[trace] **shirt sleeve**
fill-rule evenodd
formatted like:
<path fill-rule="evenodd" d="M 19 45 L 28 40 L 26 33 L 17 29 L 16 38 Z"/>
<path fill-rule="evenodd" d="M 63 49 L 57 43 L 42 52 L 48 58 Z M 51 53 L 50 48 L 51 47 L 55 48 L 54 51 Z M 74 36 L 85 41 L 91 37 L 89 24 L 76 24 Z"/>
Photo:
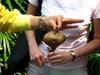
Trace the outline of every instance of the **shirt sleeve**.
<path fill-rule="evenodd" d="M 38 0 L 28 0 L 30 4 L 31 3 L 33 5 L 38 6 Z"/>
<path fill-rule="evenodd" d="M 17 31 L 22 31 L 30 29 L 31 25 L 30 27 L 30 16 L 26 15 L 21 15 L 21 13 L 16 9 L 12 11 L 10 11 L 7 9 L 0 3 L 0 31 L 4 32 L 8 32 L 13 33 Z"/>
<path fill-rule="evenodd" d="M 94 12 L 93 18 L 96 19 L 100 18 L 100 2 L 99 2 Z"/>

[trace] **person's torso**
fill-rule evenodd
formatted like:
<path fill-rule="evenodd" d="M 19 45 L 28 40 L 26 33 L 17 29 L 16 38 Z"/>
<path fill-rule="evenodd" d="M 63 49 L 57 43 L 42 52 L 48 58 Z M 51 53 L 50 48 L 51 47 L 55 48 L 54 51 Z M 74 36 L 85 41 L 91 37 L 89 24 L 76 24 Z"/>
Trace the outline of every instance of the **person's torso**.
<path fill-rule="evenodd" d="M 57 46 L 57 50 L 75 50 L 82 46 L 84 46 L 87 42 L 87 29 L 89 23 L 90 25 L 91 21 L 90 21 L 94 11 L 97 5 L 98 1 L 99 0 L 43 0 L 42 8 L 41 12 L 42 10 L 42 15 L 47 16 L 59 15 L 63 15 L 63 17 L 68 18 L 73 18 L 84 19 L 84 22 L 80 23 L 68 24 L 73 26 L 78 25 L 78 28 L 69 29 L 65 29 L 61 31 L 61 32 L 65 34 L 67 38 L 65 42 L 58 47 Z M 86 66 L 87 59 L 87 55 L 86 57 L 82 57 L 75 60 L 74 63 L 72 62 L 67 63 L 59 66 L 60 65 L 54 66 L 52 66 L 52 67 L 64 69 L 67 68 L 65 69 L 77 68 L 75 67 L 79 68 L 78 67 Z M 49 66 L 51 66 L 50 64 Z"/>
<path fill-rule="evenodd" d="M 57 50 L 67 50 L 65 51 L 71 50 L 75 50 L 81 47 L 82 46 L 84 46 L 87 42 L 87 29 L 89 23 L 90 25 L 91 21 L 90 21 L 94 11 L 96 7 L 99 0 L 43 0 L 41 12 L 42 12 L 42 15 L 46 16 L 61 15 L 66 18 L 73 18 L 82 19 L 85 21 L 81 23 L 68 24 L 66 25 L 71 25 L 73 26 L 78 25 L 78 28 L 69 29 L 65 29 L 59 32 L 61 32 L 65 34 L 67 39 L 66 40 L 65 42 L 58 47 L 57 46 Z M 86 57 L 81 57 L 74 60 L 76 61 L 72 62 L 69 62 L 65 64 L 54 66 L 49 65 L 51 64 L 46 64 L 49 66 L 61 69 L 70 69 L 86 66 L 87 59 L 87 55 Z M 47 55 L 48 52 L 46 46 L 42 43 L 41 42 L 40 46 L 45 54 Z"/>
<path fill-rule="evenodd" d="M 85 21 L 81 23 L 70 24 L 68 24 L 73 26 L 78 25 L 78 28 L 69 29 L 65 29 L 61 31 L 61 32 L 65 34 L 68 39 L 61 45 L 58 47 L 61 48 L 70 49 L 71 47 L 71 49 L 79 47 L 81 45 L 85 44 L 87 41 L 87 30 L 88 24 L 92 23 L 90 21 L 93 13 L 97 5 L 99 0 L 43 0 L 42 7 L 42 11 L 41 9 L 42 15 L 48 16 L 57 15 L 63 15 L 63 17 L 68 18 L 73 18 L 82 19 Z"/>

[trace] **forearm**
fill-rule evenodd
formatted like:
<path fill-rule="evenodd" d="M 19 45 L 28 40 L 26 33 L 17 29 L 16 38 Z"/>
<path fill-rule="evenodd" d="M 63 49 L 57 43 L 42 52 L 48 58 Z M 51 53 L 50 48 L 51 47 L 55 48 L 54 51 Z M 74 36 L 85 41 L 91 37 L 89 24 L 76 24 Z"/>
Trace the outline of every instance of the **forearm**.
<path fill-rule="evenodd" d="M 13 33 L 17 31 L 23 31 L 31 29 L 37 29 L 35 28 L 39 27 L 40 19 L 44 19 L 44 17 L 39 17 L 27 15 L 23 15 L 20 13 L 21 12 L 16 9 L 12 11 L 7 10 L 0 2 L 0 31 L 9 32 Z"/>
<path fill-rule="evenodd" d="M 92 22 L 94 26 L 93 25 L 94 29 L 94 36 L 93 34 L 94 38 L 94 39 L 82 47 L 75 51 L 76 57 L 78 57 L 82 56 L 87 55 L 99 49 L 97 48 L 100 48 L 100 19 L 93 19 L 93 21 Z"/>
<path fill-rule="evenodd" d="M 32 45 L 36 47 L 37 47 L 37 42 L 36 42 L 34 30 L 29 30 L 31 31 L 27 31 L 25 32 L 28 43 L 29 46 L 33 46 Z M 28 5 L 27 14 L 36 15 L 37 9 L 37 7 L 32 5 L 32 4 L 29 3 Z"/>
<path fill-rule="evenodd" d="M 33 46 L 34 47 L 38 47 L 38 44 L 37 44 L 34 31 L 30 31 L 32 30 L 28 31 L 25 32 L 28 43 L 29 48 L 30 47 Z"/>
<path fill-rule="evenodd" d="M 16 16 L 16 18 L 11 22 L 12 21 L 3 22 L 2 21 L 3 25 L 0 26 L 0 30 L 3 31 L 9 32 L 12 33 L 20 31 L 32 30 L 33 29 L 34 30 L 40 27 L 41 23 L 41 22 L 40 20 L 41 18 L 44 23 L 45 21 L 44 17 L 40 17 L 25 15 L 20 15 Z M 46 26 L 46 24 L 43 25 Z M 5 23 L 6 24 L 4 24 L 4 23 Z"/>
<path fill-rule="evenodd" d="M 9 32 L 26 31 L 26 30 L 32 30 L 32 29 L 34 30 L 41 26 L 40 25 L 42 21 L 45 22 L 45 20 L 46 18 L 43 17 L 36 17 L 36 16 L 32 16 L 32 15 L 18 15 L 18 16 L 16 16 L 16 18 L 14 19 L 12 24 L 9 30 Z M 40 20 L 40 19 L 42 19 Z M 43 20 L 41 21 L 41 20 Z M 46 25 L 46 24 L 45 25 Z"/>
<path fill-rule="evenodd" d="M 94 39 L 94 40 L 90 42 L 76 50 L 75 49 L 76 58 L 79 57 L 88 55 L 93 52 L 99 49 L 97 48 L 100 48 L 100 39 Z"/>

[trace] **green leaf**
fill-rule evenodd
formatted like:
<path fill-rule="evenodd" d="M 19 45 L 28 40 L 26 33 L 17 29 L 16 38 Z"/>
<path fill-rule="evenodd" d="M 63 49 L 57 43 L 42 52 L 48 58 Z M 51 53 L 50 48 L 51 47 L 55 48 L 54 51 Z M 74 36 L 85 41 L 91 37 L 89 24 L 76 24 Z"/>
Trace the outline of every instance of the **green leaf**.
<path fill-rule="evenodd" d="M 21 9 L 25 14 L 26 12 L 26 11 L 22 5 L 21 7 L 21 4 L 16 0 L 15 1 L 15 2 Z"/>
<path fill-rule="evenodd" d="M 6 0 L 6 4 L 7 4 L 10 10 L 13 10 L 13 7 L 10 0 Z"/>
<path fill-rule="evenodd" d="M 7 63 L 6 62 L 8 58 L 7 54 L 7 50 L 6 41 L 7 43 L 6 39 L 3 39 L 3 43 L 4 51 L 4 61 L 5 69 L 7 69 Z"/>
<path fill-rule="evenodd" d="M 11 53 L 10 42 L 6 39 L 6 44 L 8 52 L 8 57 Z"/>
<path fill-rule="evenodd" d="M 0 43 L 0 50 L 4 49 L 3 48 Z"/>

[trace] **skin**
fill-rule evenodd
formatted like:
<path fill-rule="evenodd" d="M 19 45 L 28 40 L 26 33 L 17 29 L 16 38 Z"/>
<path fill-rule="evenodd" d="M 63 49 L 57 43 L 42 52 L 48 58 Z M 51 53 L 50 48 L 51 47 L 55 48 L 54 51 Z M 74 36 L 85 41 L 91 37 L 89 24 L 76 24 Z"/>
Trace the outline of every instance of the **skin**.
<path fill-rule="evenodd" d="M 100 23 L 100 19 L 93 19 L 93 22 L 92 22 L 94 26 L 94 36 L 93 40 L 89 42 L 85 45 L 76 50 L 75 49 L 76 58 L 79 57 L 88 55 L 93 52 L 97 50 L 99 47 L 100 49 L 100 25 L 99 27 Z M 62 64 L 72 60 L 72 55 L 71 57 L 70 52 L 60 51 L 57 51 L 49 53 L 48 58 L 50 62 L 51 60 L 51 63 L 55 65 L 58 64 Z"/>
<path fill-rule="evenodd" d="M 5 32 L 3 31 L 7 32 L 8 30 L 8 32 L 23 31 L 33 29 L 37 29 L 40 25 L 41 21 L 40 23 L 40 19 L 45 22 L 44 26 L 47 28 L 51 28 L 55 30 L 58 26 L 58 28 L 61 27 L 61 24 L 63 20 L 63 17 L 59 15 L 58 16 L 54 16 L 46 17 L 36 16 L 24 15 L 20 13 L 21 12 L 15 9 L 14 11 L 9 11 L 4 7 L 6 6 L 3 6 L 0 2 L 0 31 Z M 64 19 L 66 23 L 66 21 L 69 19 Z M 27 26 L 28 24 L 29 26 L 30 27 Z M 30 11 L 31 13 L 31 10 Z M 23 18 L 24 17 L 26 18 Z M 18 21 L 19 20 L 21 21 Z"/>
<path fill-rule="evenodd" d="M 46 60 L 43 53 L 42 53 L 41 49 L 39 49 L 38 45 L 35 38 L 34 31 L 29 31 L 25 33 L 27 34 L 26 35 L 28 43 L 29 49 L 30 59 L 31 63 L 33 60 L 38 66 L 42 66 L 47 62 L 49 61 L 46 61 Z M 61 26 L 65 24 L 78 23 L 83 21 L 83 20 L 68 18 L 63 18 L 62 16 L 58 16 L 60 17 L 56 20 L 60 20 L 56 22 L 58 22 L 57 25 L 58 23 L 57 29 L 62 30 L 64 28 L 75 28 L 78 26 L 69 26 L 71 27 L 68 26 L 64 27 L 66 26 Z M 37 7 L 31 4 L 29 4 L 28 7 L 27 13 L 30 14 L 35 15 L 37 11 Z M 51 23 L 54 25 L 54 22 Z M 56 30 L 55 28 L 54 30 Z M 61 27 L 62 27 L 62 28 L 61 29 Z M 69 56 L 70 56 L 70 55 L 69 54 Z M 50 60 L 51 60 L 51 59 L 50 58 Z"/>

